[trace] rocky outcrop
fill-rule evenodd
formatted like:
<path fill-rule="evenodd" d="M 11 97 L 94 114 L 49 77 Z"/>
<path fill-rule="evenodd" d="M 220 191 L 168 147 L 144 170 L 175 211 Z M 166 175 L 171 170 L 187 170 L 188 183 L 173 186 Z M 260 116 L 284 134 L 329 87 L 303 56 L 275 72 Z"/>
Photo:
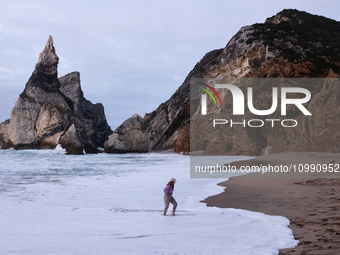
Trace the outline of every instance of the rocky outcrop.
<path fill-rule="evenodd" d="M 231 129 L 223 135 L 223 140 L 219 141 L 204 128 L 208 125 L 208 120 L 202 120 L 198 126 L 192 127 L 196 130 L 201 130 L 193 140 L 199 141 L 198 145 L 189 143 L 190 134 L 189 122 L 201 114 L 198 102 L 199 95 L 190 102 L 190 78 L 203 78 L 208 80 L 213 84 L 228 78 L 303 78 L 312 77 L 316 78 L 337 77 L 340 72 L 340 22 L 295 10 L 284 10 L 274 16 L 267 19 L 265 23 L 242 27 L 227 44 L 225 48 L 209 52 L 196 65 L 182 84 L 169 100 L 162 104 L 153 112 L 145 115 L 141 122 L 141 137 L 147 141 L 149 150 L 159 150 L 174 149 L 178 152 L 189 150 L 189 144 L 192 150 L 204 150 L 206 154 L 216 154 L 219 150 L 218 144 L 223 144 L 224 148 L 231 155 L 261 155 L 270 149 L 272 153 L 287 151 L 340 151 L 340 135 L 338 130 L 339 108 L 339 88 L 335 85 L 320 84 L 310 88 L 313 98 L 307 106 L 313 113 L 313 120 L 302 120 L 301 116 L 292 110 L 289 117 L 295 119 L 300 123 L 299 128 L 289 130 L 278 127 L 270 129 Z M 254 103 L 259 109 L 270 109 L 271 92 L 261 86 L 255 89 L 263 92 Z M 231 116 L 232 100 L 230 93 L 226 93 L 221 96 L 225 106 L 225 116 Z M 123 143 L 127 134 L 132 130 L 125 130 L 124 137 L 115 131 L 115 139 Z M 326 125 L 321 112 L 326 111 L 328 121 Z M 244 119 L 254 117 L 246 111 Z M 111 150 L 105 147 L 108 152 Z"/>
<path fill-rule="evenodd" d="M 181 86 L 171 98 L 166 102 L 161 104 L 156 110 L 149 114 L 145 114 L 144 119 L 137 115 L 135 115 L 128 119 L 119 127 L 115 131 L 109 138 L 108 142 L 104 143 L 105 152 L 110 153 L 116 153 L 117 151 L 115 146 L 111 144 L 120 144 L 119 148 L 119 152 L 141 152 L 167 150 L 170 149 L 175 150 L 178 136 L 185 124 L 185 120 L 189 118 L 190 114 L 189 93 L 188 86 Z M 129 144 L 125 150 L 124 145 Z M 189 85 L 189 80 L 186 81 Z"/>
<path fill-rule="evenodd" d="M 84 145 L 90 142 L 96 146 L 102 146 L 105 140 L 112 132 L 107 124 L 102 105 L 98 104 L 94 105 L 83 97 L 80 85 L 79 73 L 69 75 L 60 79 L 61 83 L 57 76 L 57 68 L 59 59 L 55 51 L 52 37 L 50 36 L 46 45 L 40 56 L 33 72 L 11 112 L 10 119 L 0 124 L 0 138 L 2 145 L 2 149 L 14 148 L 17 149 L 34 149 L 46 148 L 48 149 L 55 148 L 59 142 L 70 154 L 83 154 Z M 69 91 L 77 91 L 78 94 L 73 94 Z M 73 83 L 75 75 L 77 81 Z"/>
<path fill-rule="evenodd" d="M 83 154 L 83 149 L 84 147 L 83 140 L 82 136 L 76 128 L 74 124 L 72 124 L 69 128 L 65 130 L 65 131 L 61 136 L 59 142 L 63 148 L 67 150 L 69 154 Z"/>
<path fill-rule="evenodd" d="M 340 23 L 326 18 L 294 10 L 285 10 L 280 13 L 268 19 L 265 23 L 244 27 L 233 37 L 217 58 L 206 66 L 203 77 L 212 83 L 216 83 L 227 78 L 323 78 L 338 78 L 340 71 Z M 270 147 L 271 154 L 288 151 L 309 151 L 340 152 L 339 112 L 340 114 L 339 88 L 336 84 L 329 80 L 310 85 L 308 89 L 313 96 L 306 108 L 314 114 L 312 118 L 305 117 L 300 111 L 293 108 L 288 108 L 287 117 L 280 117 L 279 109 L 267 118 L 276 119 L 294 119 L 300 124 L 294 128 L 285 128 L 280 125 L 266 127 L 259 129 L 246 127 L 225 129 L 217 128 L 213 134 L 207 128 L 210 122 L 200 116 L 200 109 L 196 106 L 193 117 L 196 121 L 192 128 L 200 132 L 194 132 L 195 137 L 191 137 L 191 150 L 196 151 L 202 151 L 206 154 L 218 154 L 223 151 L 230 155 L 258 155 L 268 153 Z M 243 117 L 232 116 L 232 98 L 230 93 L 221 95 L 224 106 L 218 113 L 227 118 L 238 122 L 251 119 L 261 119 L 261 117 L 253 115 L 247 108 Z M 254 87 L 254 92 L 257 96 L 254 102 L 258 109 L 270 109 L 272 100 L 272 91 L 260 84 Z M 246 89 L 242 84 L 238 86 L 246 95 Z M 224 133 L 220 136 L 216 135 L 219 131 Z"/>
<path fill-rule="evenodd" d="M 103 105 L 100 103 L 93 104 L 88 100 L 84 98 L 84 94 L 81 88 L 80 81 L 80 72 L 74 72 L 59 78 L 60 86 L 61 84 L 60 90 L 63 94 L 73 102 L 73 108 L 76 115 L 81 118 L 84 124 L 86 132 L 86 136 L 90 139 L 91 143 L 89 143 L 86 147 L 90 147 L 91 144 L 96 147 L 103 147 L 105 142 L 108 138 L 108 136 L 113 132 L 107 122 L 105 114 Z"/>
<path fill-rule="evenodd" d="M 47 92 L 59 92 L 60 84 L 57 78 L 57 67 L 59 62 L 59 58 L 56 54 L 55 49 L 53 45 L 53 39 L 50 35 L 44 50 L 40 53 L 38 62 L 35 67 L 35 69 L 26 85 L 26 89 L 32 88 L 37 87 L 35 88 L 40 88 Z"/>
<path fill-rule="evenodd" d="M 140 152 L 149 152 L 148 141 L 142 130 L 141 123 L 142 125 L 142 119 L 139 115 L 135 114 L 124 122 L 123 124 L 119 126 L 104 144 L 105 152 L 114 153 Z"/>
<path fill-rule="evenodd" d="M 79 126 L 83 125 L 74 117 L 73 106 L 60 91 L 60 84 L 57 75 L 58 58 L 54 50 L 52 37 L 50 37 L 44 49 L 40 55 L 35 69 L 27 83 L 24 90 L 19 97 L 11 112 L 10 120 L 7 125 L 7 132 L 3 133 L 3 149 L 14 147 L 15 149 L 40 148 L 43 140 L 60 132 L 68 125 L 70 121 L 77 121 Z"/>
<path fill-rule="evenodd" d="M 178 152 L 190 152 L 190 122 L 188 121 L 180 131 L 177 138 L 176 143 L 175 151 Z"/>
<path fill-rule="evenodd" d="M 1 123 L 0 124 L 0 148 L 1 148 L 5 147 L 3 146 L 4 142 L 4 137 L 6 133 L 7 135 L 8 129 L 8 125 L 10 120 L 9 119 Z"/>

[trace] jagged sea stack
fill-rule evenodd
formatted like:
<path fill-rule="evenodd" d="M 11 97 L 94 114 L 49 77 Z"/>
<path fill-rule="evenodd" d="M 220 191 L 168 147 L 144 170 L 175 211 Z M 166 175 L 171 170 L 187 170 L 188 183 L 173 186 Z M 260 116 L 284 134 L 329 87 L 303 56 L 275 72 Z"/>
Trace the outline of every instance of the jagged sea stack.
<path fill-rule="evenodd" d="M 73 102 L 73 106 L 74 112 L 77 116 L 81 118 L 85 126 L 86 136 L 89 140 L 85 145 L 85 149 L 88 153 L 92 145 L 96 147 L 104 147 L 104 143 L 108 138 L 112 131 L 109 125 L 108 125 L 104 111 L 104 106 L 100 103 L 93 104 L 93 103 L 85 98 L 83 92 L 81 88 L 80 77 L 80 72 L 72 72 L 60 78 L 59 79 L 61 85 L 60 89 L 63 95 L 64 95 Z"/>
<path fill-rule="evenodd" d="M 69 98 L 61 92 L 61 85 L 57 75 L 57 68 L 59 60 L 54 47 L 51 35 L 44 49 L 39 56 L 39 59 L 32 74 L 27 83 L 24 90 L 20 95 L 16 103 L 11 112 L 10 119 L 0 124 L 0 144 L 3 149 L 13 148 L 18 149 L 26 149 L 55 148 L 59 143 L 71 154 L 83 154 L 83 150 L 86 149 L 90 152 L 96 152 L 96 146 L 102 146 L 107 136 L 112 133 L 106 121 L 103 108 L 99 106 L 101 117 L 97 117 L 101 121 L 94 121 L 90 122 L 77 115 L 74 108 L 77 101 L 86 101 L 87 108 L 91 108 L 91 103 L 83 98 L 83 94 L 80 87 L 80 80 L 78 74 L 78 85 L 80 100 L 76 98 Z M 91 132 L 92 125 L 99 125 L 103 131 L 99 136 L 101 139 L 93 138 L 97 136 L 96 132 Z M 71 85 L 61 78 L 64 88 Z"/>

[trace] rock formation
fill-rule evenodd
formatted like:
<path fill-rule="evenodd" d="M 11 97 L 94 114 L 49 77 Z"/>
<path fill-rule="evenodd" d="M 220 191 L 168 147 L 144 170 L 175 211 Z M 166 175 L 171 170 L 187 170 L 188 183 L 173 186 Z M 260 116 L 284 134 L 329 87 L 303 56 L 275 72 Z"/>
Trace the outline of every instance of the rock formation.
<path fill-rule="evenodd" d="M 190 119 L 196 118 L 199 114 L 199 106 L 195 100 L 190 101 L 190 78 L 205 78 L 213 83 L 228 78 L 297 78 L 310 77 L 329 78 L 339 77 L 340 71 L 340 22 L 295 10 L 284 10 L 265 21 L 265 23 L 242 27 L 227 44 L 225 48 L 209 52 L 196 65 L 182 84 L 169 100 L 161 104 L 157 109 L 140 120 L 140 127 L 141 135 L 137 138 L 143 140 L 147 143 L 150 150 L 159 150 L 174 149 L 178 152 L 189 151 L 190 126 Z M 309 88 L 313 96 L 307 107 L 313 114 L 313 119 L 305 120 L 292 109 L 289 117 L 297 120 L 301 125 L 294 129 L 283 129 L 279 126 L 271 129 L 231 129 L 224 135 L 223 142 L 230 155 L 258 155 L 263 154 L 271 148 L 272 153 L 287 151 L 325 151 L 340 152 L 340 144 L 339 118 L 340 110 L 340 89 L 334 84 L 321 84 Z M 200 143 L 190 145 L 192 150 L 204 150 L 206 154 L 216 154 L 219 148 L 214 145 L 214 135 L 203 131 L 209 123 L 202 121 L 200 128 L 202 133 L 192 140 L 205 141 L 203 149 Z M 107 152 L 114 152 L 115 146 L 124 142 L 126 136 L 132 144 L 130 132 L 135 132 L 133 128 L 129 129 L 125 128 L 123 136 L 116 130 L 104 147 Z M 259 87 L 255 90 L 263 92 L 254 103 L 260 109 L 270 109 L 271 97 L 271 91 Z M 227 117 L 231 115 L 232 99 L 230 93 L 221 96 L 226 105 L 225 113 Z M 244 119 L 251 117 L 250 110 L 246 110 Z"/>
<path fill-rule="evenodd" d="M 214 82 L 227 78 L 330 78 L 336 78 L 340 72 L 340 23 L 326 18 L 294 10 L 285 10 L 280 13 L 266 20 L 265 24 L 260 24 L 244 27 L 234 36 L 214 61 L 206 65 L 202 77 Z M 277 153 L 287 151 L 316 151 L 339 152 L 340 148 L 339 114 L 340 110 L 339 89 L 337 84 L 326 83 L 316 83 L 308 88 L 313 97 L 306 107 L 313 114 L 313 118 L 304 118 L 296 108 L 288 108 L 286 119 L 295 119 L 299 124 L 295 129 L 285 128 L 279 125 L 273 127 L 257 129 L 251 128 L 231 128 L 224 132 L 217 143 L 215 134 L 207 132 L 208 120 L 201 121 L 200 126 L 191 127 L 195 129 L 200 128 L 201 136 L 196 137 L 190 141 L 198 141 L 198 144 L 191 144 L 191 150 L 204 150 L 206 154 L 218 154 L 223 144 L 229 155 L 257 155 L 264 154 L 267 148 L 271 148 L 271 153 Z M 260 85 L 253 89 L 257 96 L 255 103 L 258 109 L 269 109 L 272 101 L 272 92 Z M 232 104 L 231 92 L 222 96 L 226 106 L 220 111 L 226 118 L 241 122 L 241 118 L 234 117 L 231 112 Z M 259 116 L 253 115 L 247 108 L 242 120 L 259 119 Z M 279 109 L 267 118 L 277 119 L 279 115 Z M 195 117 L 200 118 L 199 110 L 197 108 Z M 203 149 L 199 141 L 206 141 Z M 327 113 L 327 123 L 323 113 Z M 239 85 L 245 94 L 246 89 Z"/>
<path fill-rule="evenodd" d="M 120 125 L 104 144 L 105 150 L 113 153 L 139 152 L 148 152 L 149 150 L 148 144 L 141 127 L 142 118 L 139 115 L 135 114 L 124 122 L 122 125 Z"/>
<path fill-rule="evenodd" d="M 93 104 L 88 100 L 84 98 L 84 94 L 81 88 L 80 81 L 80 72 L 74 72 L 64 76 L 58 79 L 61 85 L 60 91 L 68 98 L 73 101 L 74 110 L 75 114 L 82 119 L 85 126 L 86 136 L 90 138 L 91 143 L 87 145 L 88 146 L 92 144 L 96 147 L 103 147 L 104 143 L 112 132 L 111 128 L 108 124 L 105 116 L 103 104 L 99 103 Z"/>
<path fill-rule="evenodd" d="M 149 114 L 146 114 L 143 119 L 139 115 L 134 115 L 117 128 L 106 143 L 104 144 L 105 152 L 109 153 L 124 152 L 138 152 L 157 151 L 170 149 L 174 149 L 178 146 L 184 147 L 182 142 L 178 145 L 177 143 L 179 135 L 184 126 L 187 126 L 186 130 L 188 130 L 188 122 L 185 121 L 188 120 L 190 114 L 189 93 L 189 86 L 185 86 L 181 86 L 171 98 L 166 102 L 161 104 L 156 110 Z M 188 143 L 187 142 L 185 150 L 190 150 Z M 128 145 L 125 149 L 121 144 Z M 188 85 L 189 85 L 189 80 L 187 80 Z"/>
<path fill-rule="evenodd" d="M 103 146 L 103 143 L 112 132 L 107 124 L 104 112 L 103 106 L 99 104 L 94 105 L 89 101 L 84 98 L 80 86 L 79 73 L 73 73 L 59 79 L 57 77 L 57 68 L 59 60 L 54 47 L 51 35 L 44 49 L 40 55 L 34 71 L 28 81 L 24 90 L 19 97 L 11 113 L 10 119 L 0 124 L 0 144 L 3 149 L 13 148 L 17 149 L 42 148 L 55 148 L 59 142 L 70 154 L 82 154 L 86 144 L 89 152 L 93 152 L 97 146 Z"/>

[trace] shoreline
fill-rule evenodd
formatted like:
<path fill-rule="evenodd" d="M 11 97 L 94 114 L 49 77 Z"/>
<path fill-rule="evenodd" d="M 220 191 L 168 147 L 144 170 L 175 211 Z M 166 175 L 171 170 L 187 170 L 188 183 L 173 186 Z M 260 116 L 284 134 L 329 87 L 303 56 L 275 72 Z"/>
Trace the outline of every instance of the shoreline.
<path fill-rule="evenodd" d="M 340 216 L 337 214 L 340 209 L 340 173 L 333 173 L 323 174 L 313 174 L 307 173 L 299 174 L 285 173 L 281 174 L 273 173 L 269 174 L 253 173 L 241 176 L 231 178 L 227 181 L 217 184 L 226 188 L 224 192 L 207 198 L 201 202 L 206 203 L 208 207 L 213 206 L 224 208 L 234 208 L 260 212 L 270 215 L 278 215 L 286 217 L 291 221 L 289 227 L 293 230 L 294 238 L 300 242 L 296 247 L 287 249 L 280 250 L 280 255 L 287 254 L 340 254 Z M 283 153 L 257 157 L 253 159 L 230 163 L 236 167 L 245 166 L 252 166 L 264 164 L 278 165 L 299 164 L 336 164 L 340 163 L 340 153 L 325 153 L 309 152 L 303 153 Z"/>

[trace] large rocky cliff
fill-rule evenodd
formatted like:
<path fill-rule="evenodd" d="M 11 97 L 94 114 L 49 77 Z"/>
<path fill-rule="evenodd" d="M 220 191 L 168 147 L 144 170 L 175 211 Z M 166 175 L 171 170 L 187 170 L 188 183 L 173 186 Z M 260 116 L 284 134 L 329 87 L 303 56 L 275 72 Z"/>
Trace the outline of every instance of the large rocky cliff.
<path fill-rule="evenodd" d="M 190 107 L 190 78 L 204 78 L 213 83 L 228 78 L 291 78 L 321 77 L 338 78 L 340 71 L 340 22 L 323 17 L 295 10 L 284 10 L 263 23 L 242 27 L 227 44 L 225 48 L 209 52 L 196 65 L 182 84 L 169 100 L 162 104 L 154 111 L 143 118 L 134 116 L 123 123 L 109 138 L 104 147 L 107 152 L 147 151 L 146 142 L 149 150 L 157 150 L 174 149 L 178 152 L 190 150 L 190 111 L 193 118 L 198 117 L 200 110 L 198 104 L 193 100 Z M 308 104 L 308 109 L 313 112 L 313 120 L 304 120 L 293 108 L 289 117 L 297 120 L 301 125 L 294 129 L 283 129 L 279 127 L 259 130 L 246 128 L 240 129 L 230 129 L 224 135 L 224 143 L 230 155 L 259 155 L 264 153 L 266 149 L 275 153 L 286 151 L 340 151 L 340 117 L 340 88 L 335 84 L 321 84 L 310 88 L 313 98 Z M 192 150 L 203 150 L 207 153 L 215 153 L 218 148 L 214 147 L 212 134 L 205 132 L 205 128 L 208 124 L 202 120 L 200 128 L 202 131 L 200 136 L 196 134 L 195 141 L 206 141 L 202 149 L 199 144 L 191 144 Z M 271 91 L 259 87 L 254 90 L 262 93 L 254 104 L 260 109 L 270 109 L 271 97 Z M 222 100 L 226 105 L 225 116 L 231 116 L 232 99 L 230 93 L 222 94 Z M 253 116 L 247 109 L 244 118 L 248 119 Z M 143 141 L 141 148 L 137 146 L 136 140 Z M 123 147 L 118 144 L 130 144 Z M 127 124 L 134 121 L 134 125 Z"/>
<path fill-rule="evenodd" d="M 58 79 L 57 74 L 57 68 L 59 60 L 54 47 L 51 35 L 44 49 L 41 53 L 37 64 L 23 91 L 18 98 L 16 103 L 11 112 L 10 119 L 0 124 L 0 146 L 4 149 L 13 148 L 17 149 L 42 148 L 54 148 L 59 144 L 71 154 L 83 154 L 83 149 L 88 153 L 98 152 L 96 147 L 102 146 L 112 132 L 107 123 L 103 107 L 100 103 L 94 105 L 83 97 L 83 93 L 80 86 L 80 74 L 77 72 L 72 73 Z"/>

